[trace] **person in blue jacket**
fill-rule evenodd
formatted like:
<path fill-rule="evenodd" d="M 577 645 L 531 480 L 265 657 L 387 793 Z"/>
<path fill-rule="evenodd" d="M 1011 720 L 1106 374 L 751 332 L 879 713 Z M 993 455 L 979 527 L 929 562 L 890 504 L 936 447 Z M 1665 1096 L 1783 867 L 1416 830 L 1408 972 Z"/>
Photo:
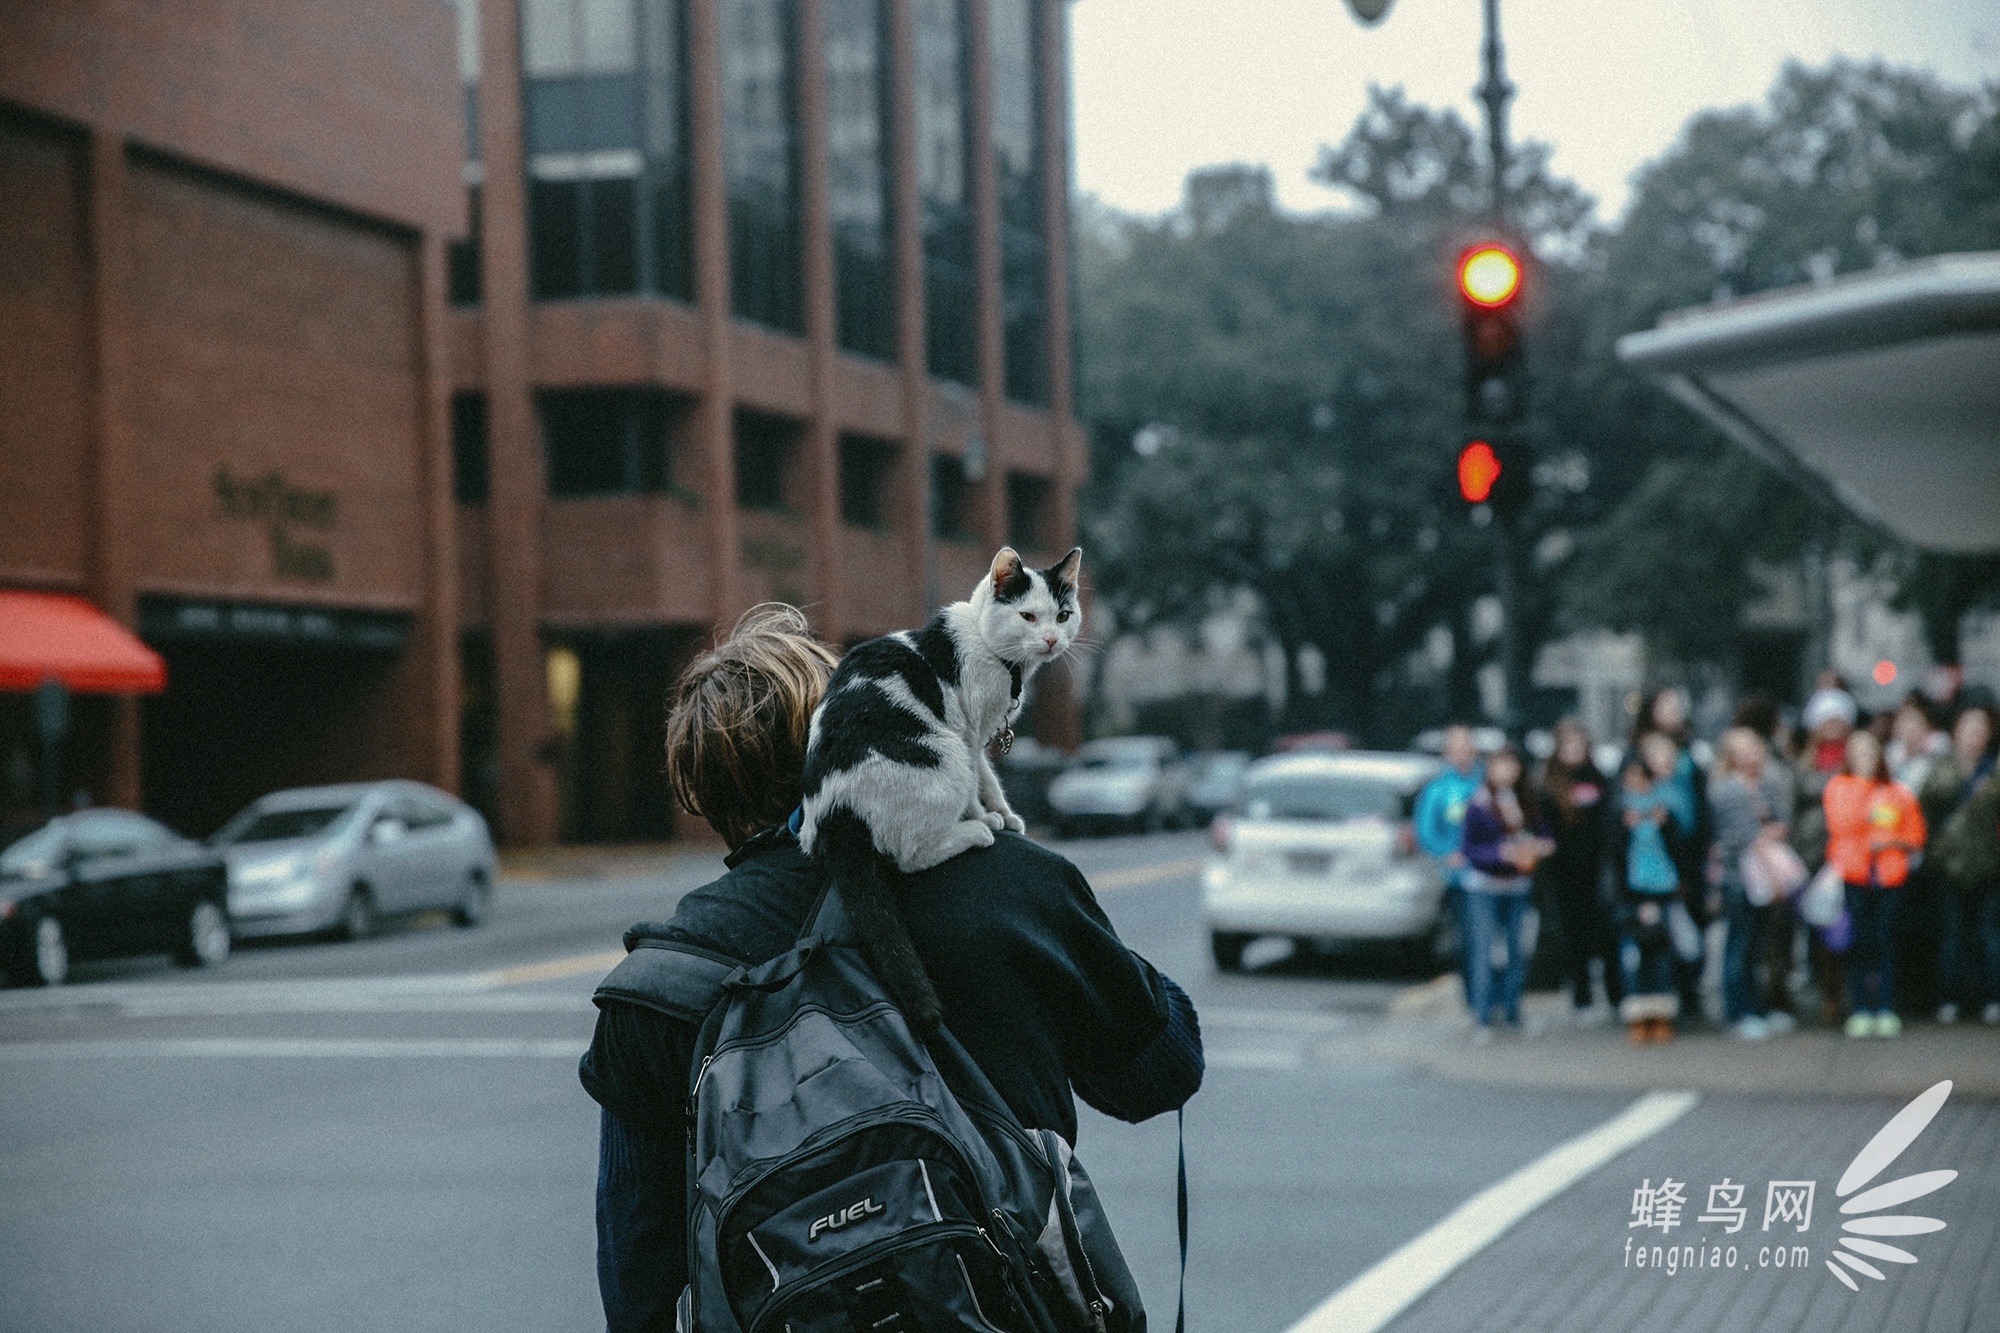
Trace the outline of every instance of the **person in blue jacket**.
<path fill-rule="evenodd" d="M 1415 835 L 1422 849 L 1444 863 L 1449 913 L 1457 924 L 1461 956 L 1461 974 L 1468 1002 L 1473 993 L 1473 952 L 1468 946 L 1464 893 L 1464 877 L 1467 865 L 1463 851 L 1463 824 L 1467 807 L 1485 779 L 1473 733 L 1468 726 L 1454 725 L 1445 730 L 1441 754 L 1447 766 L 1425 786 L 1418 798 L 1413 817 Z"/>

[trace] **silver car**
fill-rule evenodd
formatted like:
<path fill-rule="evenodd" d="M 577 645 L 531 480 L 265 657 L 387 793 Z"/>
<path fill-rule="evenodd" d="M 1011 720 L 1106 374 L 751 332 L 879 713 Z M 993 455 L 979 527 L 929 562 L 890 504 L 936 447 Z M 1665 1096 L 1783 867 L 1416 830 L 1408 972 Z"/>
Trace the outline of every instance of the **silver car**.
<path fill-rule="evenodd" d="M 444 792 L 411 780 L 284 790 L 258 799 L 232 819 L 210 841 L 227 859 L 229 922 L 236 937 L 330 932 L 352 939 L 372 935 L 380 918 L 427 910 L 448 909 L 459 926 L 477 926 L 488 914 L 496 872 L 495 852 L 484 820 L 476 810 Z"/>
<path fill-rule="evenodd" d="M 1049 786 L 1048 799 L 1059 833 L 1065 836 L 1098 826 L 1150 830 L 1184 826 L 1192 817 L 1187 799 L 1192 777 L 1174 740 L 1159 735 L 1099 739 L 1083 745 L 1072 764 Z"/>
<path fill-rule="evenodd" d="M 1203 874 L 1204 915 L 1218 969 L 1238 970 L 1246 944 L 1261 935 L 1283 935 L 1310 945 L 1323 940 L 1399 941 L 1427 958 L 1448 954 L 1451 945 L 1441 865 L 1418 849 L 1409 820 L 1416 793 L 1440 769 L 1439 761 L 1423 755 L 1354 752 L 1292 755 L 1260 760 L 1248 769 L 1236 810 L 1218 817 L 1210 834 L 1216 850 Z"/>

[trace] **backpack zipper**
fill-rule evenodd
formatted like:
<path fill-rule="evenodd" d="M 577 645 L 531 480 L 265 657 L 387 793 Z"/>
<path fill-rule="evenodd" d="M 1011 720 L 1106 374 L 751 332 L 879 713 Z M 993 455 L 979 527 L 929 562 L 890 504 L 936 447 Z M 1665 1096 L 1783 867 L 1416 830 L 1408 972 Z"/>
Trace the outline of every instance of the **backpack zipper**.
<path fill-rule="evenodd" d="M 852 1271 L 865 1267 L 890 1255 L 950 1236 L 970 1237 L 984 1230 L 967 1222 L 927 1223 L 874 1243 L 823 1266 L 809 1282 L 799 1280 L 768 1295 L 747 1324 L 748 1333 L 758 1333 L 780 1298 L 790 1301 L 801 1291 L 819 1289 Z"/>

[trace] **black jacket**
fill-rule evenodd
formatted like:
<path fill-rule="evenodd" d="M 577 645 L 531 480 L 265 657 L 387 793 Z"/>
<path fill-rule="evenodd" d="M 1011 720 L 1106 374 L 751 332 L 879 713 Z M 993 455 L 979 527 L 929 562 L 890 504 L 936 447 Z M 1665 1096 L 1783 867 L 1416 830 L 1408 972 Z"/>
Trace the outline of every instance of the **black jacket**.
<path fill-rule="evenodd" d="M 1203 1070 L 1198 1020 L 1180 989 L 1120 941 L 1080 873 L 1062 858 L 1019 836 L 1001 833 L 992 848 L 965 853 L 924 873 L 898 878 L 903 918 L 943 1003 L 945 1022 L 1025 1127 L 1053 1129 L 1073 1144 L 1078 1129 L 1072 1090 L 1105 1113 L 1134 1122 L 1179 1106 L 1199 1087 Z M 672 1303 L 685 1281 L 684 1199 L 686 1106 L 695 1029 L 637 1004 L 604 1003 L 592 1043 L 579 1068 L 584 1088 L 604 1108 L 598 1200 L 600 1286 L 611 1330 L 672 1328 Z M 766 834 L 731 855 L 729 875 L 685 896 L 669 923 L 635 925 L 627 940 L 648 935 L 690 943 L 754 965 L 790 948 L 823 883 L 815 866 L 786 834 Z"/>

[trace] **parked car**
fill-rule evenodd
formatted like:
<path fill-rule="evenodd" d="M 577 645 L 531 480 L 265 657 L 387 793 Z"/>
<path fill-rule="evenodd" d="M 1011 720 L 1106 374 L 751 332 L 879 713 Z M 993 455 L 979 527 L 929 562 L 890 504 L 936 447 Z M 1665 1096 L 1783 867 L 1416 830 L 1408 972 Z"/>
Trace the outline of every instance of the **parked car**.
<path fill-rule="evenodd" d="M 1245 774 L 1253 758 L 1249 752 L 1231 751 L 1198 752 L 1187 761 L 1192 777 L 1187 799 L 1193 816 L 1205 825 L 1218 815 L 1234 807 L 1240 795 Z"/>
<path fill-rule="evenodd" d="M 1448 957 L 1452 944 L 1441 865 L 1419 850 L 1409 819 L 1417 793 L 1441 765 L 1426 755 L 1353 751 L 1342 755 L 1304 754 L 1263 759 L 1248 768 L 1237 808 L 1217 819 L 1210 833 L 1216 850 L 1203 875 L 1204 915 L 1218 969 L 1238 970 L 1246 945 L 1258 936 L 1283 934 L 1309 946 L 1324 941 L 1388 941 L 1428 956 Z"/>
<path fill-rule="evenodd" d="M 199 844 L 136 812 L 106 808 L 53 818 L 0 850 L 0 964 L 13 982 L 32 985 L 59 985 L 68 979 L 72 959 L 171 952 L 183 966 L 210 967 L 227 959 L 231 944 L 223 860 Z"/>
<path fill-rule="evenodd" d="M 413 781 L 390 781 L 287 790 L 264 796 L 239 813 L 210 840 L 227 860 L 229 916 L 237 937 L 326 933 L 357 939 L 372 934 L 383 917 L 446 908 L 461 927 L 480 924 L 490 909 L 497 860 L 485 821 L 474 808 L 439 790 Z"/>
<path fill-rule="evenodd" d="M 995 768 L 1004 788 L 1009 804 L 1029 826 L 1045 826 L 1055 821 L 1047 798 L 1050 785 L 1067 765 L 1066 757 L 1059 751 L 1025 735 L 1016 739 L 1009 752 L 994 761 Z"/>
<path fill-rule="evenodd" d="M 1151 830 L 1185 826 L 1192 818 L 1187 798 L 1192 779 L 1175 742 L 1165 736 L 1104 738 L 1083 745 L 1071 766 L 1051 783 L 1047 797 L 1060 834 L 1067 836 L 1091 828 L 1114 827 Z"/>

